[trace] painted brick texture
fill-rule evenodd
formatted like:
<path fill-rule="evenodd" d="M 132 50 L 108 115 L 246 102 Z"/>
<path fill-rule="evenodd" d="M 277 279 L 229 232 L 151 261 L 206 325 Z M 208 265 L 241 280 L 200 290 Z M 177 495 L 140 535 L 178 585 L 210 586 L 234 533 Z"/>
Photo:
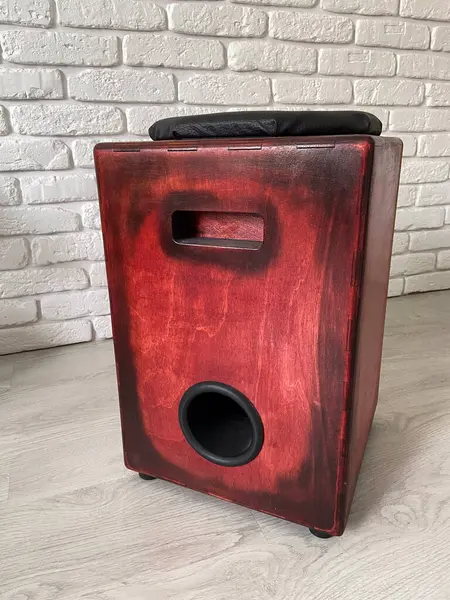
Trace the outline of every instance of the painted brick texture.
<path fill-rule="evenodd" d="M 111 337 L 108 293 L 92 150 L 98 141 L 145 140 L 150 123 L 165 117 L 222 111 L 273 108 L 284 110 L 356 108 L 371 111 L 383 121 L 384 134 L 398 136 L 405 143 L 389 291 L 390 296 L 450 288 L 450 5 L 448 0 L 37 0 L 14 0 L 0 5 L 0 354 L 23 350 Z"/>

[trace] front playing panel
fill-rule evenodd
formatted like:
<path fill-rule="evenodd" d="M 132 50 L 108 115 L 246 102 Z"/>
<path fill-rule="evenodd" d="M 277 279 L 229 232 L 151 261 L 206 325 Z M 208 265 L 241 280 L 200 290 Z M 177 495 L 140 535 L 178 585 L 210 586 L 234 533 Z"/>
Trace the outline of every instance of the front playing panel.
<path fill-rule="evenodd" d="M 110 291 L 126 465 L 132 469 L 168 480 L 332 533 L 339 532 L 345 448 L 344 434 L 351 395 L 352 359 L 364 238 L 368 182 L 370 178 L 373 145 L 370 136 L 290 138 L 237 141 L 219 140 L 133 144 L 101 144 L 95 151 Z"/>

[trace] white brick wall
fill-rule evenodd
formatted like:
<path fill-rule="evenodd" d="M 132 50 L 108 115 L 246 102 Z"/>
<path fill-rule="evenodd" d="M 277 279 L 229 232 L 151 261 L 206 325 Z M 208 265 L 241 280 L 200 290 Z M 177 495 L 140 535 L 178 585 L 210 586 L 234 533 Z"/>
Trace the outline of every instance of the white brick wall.
<path fill-rule="evenodd" d="M 270 85 L 270 81 L 267 77 L 263 77 L 252 75 L 231 75 L 227 74 L 219 75 L 205 75 L 196 75 L 188 79 L 179 82 L 179 97 L 180 101 L 193 104 L 246 105 L 267 105 L 270 101 L 271 96 Z"/>
<path fill-rule="evenodd" d="M 350 102 L 352 97 L 352 84 L 350 80 L 342 78 L 310 78 L 302 80 L 298 79 L 273 79 L 273 93 L 275 101 L 284 104 L 345 104 Z"/>
<path fill-rule="evenodd" d="M 124 2 L 120 0 L 100 0 L 89 2 L 82 0 L 59 0 L 58 5 L 61 25 L 70 27 L 136 30 L 145 30 L 149 31 L 165 29 L 166 17 L 164 9 L 156 4 L 140 0 L 128 0 Z"/>
<path fill-rule="evenodd" d="M 326 75 L 347 75 L 361 77 L 391 77 L 395 75 L 396 69 L 396 56 L 394 52 L 390 51 L 361 49 L 362 48 L 333 48 L 327 47 L 319 50 L 319 73 Z"/>
<path fill-rule="evenodd" d="M 106 70 L 99 69 L 95 70 L 84 71 L 76 75 L 68 77 L 69 96 L 79 101 L 136 102 L 155 103 L 174 102 L 176 97 L 173 76 L 164 73 L 139 69 L 131 71 Z M 105 115 L 106 124 L 97 126 L 97 131 L 93 130 L 94 125 L 91 121 L 98 118 L 96 113 L 89 115 L 85 113 L 91 124 L 91 129 L 83 132 L 77 131 L 77 135 L 81 134 L 118 133 L 117 129 L 110 122 L 112 116 L 111 113 Z M 122 120 L 119 112 L 115 118 L 121 128 Z M 99 118 L 103 118 L 102 113 Z"/>
<path fill-rule="evenodd" d="M 450 26 L 438 26 L 433 28 L 432 27 L 431 38 L 431 49 L 438 51 L 450 51 Z"/>
<path fill-rule="evenodd" d="M 119 54 L 118 37 L 111 35 L 94 35 L 78 32 L 74 33 L 69 31 L 48 31 L 42 32 L 27 30 L 3 30 L 0 34 L 0 42 L 2 47 L 4 60 L 12 63 L 44 65 L 109 66 L 119 64 Z"/>
<path fill-rule="evenodd" d="M 207 69 L 212 70 L 225 68 L 225 53 L 223 45 L 216 40 L 186 38 L 182 36 L 168 35 L 141 34 L 139 35 L 126 35 L 123 40 L 124 63 L 133 66 L 165 67 L 195 69 Z M 155 77 L 161 74 L 152 71 L 146 75 Z M 146 102 L 155 101 L 147 97 Z M 131 73 L 126 73 L 128 79 Z M 176 90 L 173 86 L 173 96 Z M 146 94 L 147 89 L 143 88 Z"/>
<path fill-rule="evenodd" d="M 317 51 L 313 49 L 286 43 L 259 41 L 254 40 L 252 41 L 241 41 L 231 42 L 228 46 L 228 65 L 231 70 L 236 71 L 290 72 L 306 74 L 314 73 L 317 69 Z"/>
<path fill-rule="evenodd" d="M 122 132 L 124 127 L 122 113 L 118 108 L 106 106 L 87 106 L 75 105 L 68 110 L 67 105 L 61 104 L 53 104 L 37 105 L 25 104 L 10 107 L 10 117 L 13 129 L 16 133 L 41 136 L 113 134 Z M 96 94 L 95 88 L 91 93 Z"/>
<path fill-rule="evenodd" d="M 19 69 L 9 68 L 2 68 L 0 71 L 0 98 L 8 100 L 43 99 L 61 99 L 64 97 L 61 72 L 53 69 L 45 69 L 23 68 Z"/>
<path fill-rule="evenodd" d="M 52 16 L 51 5 L 50 0 L 24 0 L 20 1 L 3 0 L 0 6 L 0 23 L 24 25 L 39 27 L 46 27 L 50 24 Z"/>
<path fill-rule="evenodd" d="M 267 31 L 267 14 L 263 11 L 257 9 L 232 5 L 223 3 L 213 5 L 200 2 L 185 2 L 168 4 L 167 10 L 170 30 L 186 34 L 233 37 L 260 37 Z"/>
<path fill-rule="evenodd" d="M 159 118 L 224 110 L 272 107 L 283 109 L 340 109 L 353 107 L 374 112 L 383 122 L 385 133 L 401 137 L 405 144 L 389 292 L 391 296 L 450 287 L 450 4 L 448 0 L 178 0 L 0 0 L 0 179 L 0 353 L 111 337 L 108 297 L 92 151 L 98 141 L 145 139 L 149 125 Z"/>
<path fill-rule="evenodd" d="M 315 13 L 306 14 L 302 12 L 274 11 L 269 13 L 269 36 L 277 39 L 319 43 L 347 43 L 351 41 L 354 33 L 354 24 L 350 18 L 337 16 L 331 16 L 323 14 Z"/>

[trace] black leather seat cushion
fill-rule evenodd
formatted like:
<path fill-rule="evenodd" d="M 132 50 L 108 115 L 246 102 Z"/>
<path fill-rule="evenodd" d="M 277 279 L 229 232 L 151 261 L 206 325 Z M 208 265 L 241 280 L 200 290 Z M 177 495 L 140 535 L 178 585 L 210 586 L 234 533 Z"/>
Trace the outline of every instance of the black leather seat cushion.
<path fill-rule="evenodd" d="M 380 135 L 382 128 L 380 120 L 372 114 L 359 111 L 245 111 L 239 112 L 215 113 L 162 119 L 153 124 L 149 129 L 150 137 L 154 140 L 236 137 L 312 136 L 354 134 Z"/>

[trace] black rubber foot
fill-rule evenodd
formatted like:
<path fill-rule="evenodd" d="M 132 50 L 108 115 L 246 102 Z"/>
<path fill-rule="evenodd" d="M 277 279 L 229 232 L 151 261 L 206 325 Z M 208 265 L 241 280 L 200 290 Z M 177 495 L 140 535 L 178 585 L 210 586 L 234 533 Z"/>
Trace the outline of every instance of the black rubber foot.
<path fill-rule="evenodd" d="M 151 476 L 144 473 L 139 473 L 139 477 L 144 480 L 154 480 L 157 478 L 152 476 Z"/>
<path fill-rule="evenodd" d="M 311 528 L 309 530 L 311 534 L 319 538 L 323 539 L 327 539 L 333 537 L 333 536 L 325 532 Z"/>

